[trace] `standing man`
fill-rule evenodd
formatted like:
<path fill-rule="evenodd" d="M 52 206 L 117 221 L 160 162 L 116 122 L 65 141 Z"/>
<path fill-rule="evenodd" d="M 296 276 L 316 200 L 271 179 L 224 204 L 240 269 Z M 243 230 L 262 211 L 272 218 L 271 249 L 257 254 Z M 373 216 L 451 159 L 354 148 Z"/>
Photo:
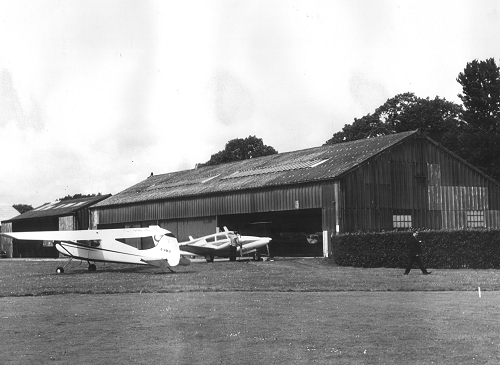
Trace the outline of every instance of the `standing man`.
<path fill-rule="evenodd" d="M 420 258 L 422 251 L 421 245 L 421 241 L 419 238 L 419 232 L 415 231 L 413 234 L 414 240 L 411 240 L 408 249 L 408 264 L 404 273 L 404 275 L 408 275 L 414 263 L 416 263 L 422 272 L 423 275 L 428 275 L 432 272 L 427 271 L 422 262 Z"/>
<path fill-rule="evenodd" d="M 230 240 L 230 256 L 229 254 L 230 261 L 236 261 L 236 259 L 237 247 L 239 243 L 239 239 L 237 233 L 238 232 L 230 232 L 229 231 L 228 236 Z"/>

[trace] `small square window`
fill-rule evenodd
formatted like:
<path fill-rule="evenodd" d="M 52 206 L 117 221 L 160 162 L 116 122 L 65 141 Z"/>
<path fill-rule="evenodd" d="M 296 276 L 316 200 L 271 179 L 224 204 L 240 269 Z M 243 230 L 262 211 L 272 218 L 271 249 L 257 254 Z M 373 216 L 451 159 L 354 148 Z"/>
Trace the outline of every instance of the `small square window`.
<path fill-rule="evenodd" d="M 412 219 L 411 215 L 393 215 L 393 228 L 411 228 L 412 226 Z"/>
<path fill-rule="evenodd" d="M 485 222 L 484 211 L 467 211 L 467 228 L 481 228 L 485 227 Z"/>

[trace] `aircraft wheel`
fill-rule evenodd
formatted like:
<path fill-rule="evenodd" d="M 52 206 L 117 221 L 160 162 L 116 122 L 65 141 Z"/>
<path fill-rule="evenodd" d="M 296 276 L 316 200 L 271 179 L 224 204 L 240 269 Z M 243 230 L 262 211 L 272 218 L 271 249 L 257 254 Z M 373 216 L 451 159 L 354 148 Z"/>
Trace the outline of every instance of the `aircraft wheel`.
<path fill-rule="evenodd" d="M 253 259 L 255 261 L 259 261 L 261 258 L 260 252 L 258 250 L 254 252 Z"/>
<path fill-rule="evenodd" d="M 94 264 L 90 264 L 88 268 L 89 271 L 96 271 L 96 265 Z"/>
<path fill-rule="evenodd" d="M 56 273 L 59 274 L 60 274 L 64 273 L 64 269 L 63 267 L 59 267 L 56 269 Z"/>

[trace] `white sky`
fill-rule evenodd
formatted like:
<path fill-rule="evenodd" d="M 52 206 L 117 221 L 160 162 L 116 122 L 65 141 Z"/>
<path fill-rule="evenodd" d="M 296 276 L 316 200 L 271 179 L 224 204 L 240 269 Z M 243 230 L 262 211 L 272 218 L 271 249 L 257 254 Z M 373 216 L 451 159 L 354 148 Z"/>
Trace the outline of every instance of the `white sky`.
<path fill-rule="evenodd" d="M 146 178 L 152 171 L 156 174 L 192 168 L 198 162 L 205 162 L 231 139 L 255 135 L 281 152 L 320 146 L 345 125 L 369 113 L 398 93 L 413 92 L 420 97 L 440 97 L 459 103 L 457 95 L 462 90 L 455 79 L 469 61 L 493 58 L 500 63 L 500 0 L 402 1 L 331 0 L 277 1 L 166 1 L 0 0 L 0 205 L 29 204 L 35 207 L 69 194 L 116 193 Z"/>

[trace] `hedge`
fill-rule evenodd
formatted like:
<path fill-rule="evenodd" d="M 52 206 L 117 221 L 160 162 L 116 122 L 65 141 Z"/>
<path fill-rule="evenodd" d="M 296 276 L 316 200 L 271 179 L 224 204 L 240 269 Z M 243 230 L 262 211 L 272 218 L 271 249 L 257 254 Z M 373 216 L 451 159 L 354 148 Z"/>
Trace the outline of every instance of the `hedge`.
<path fill-rule="evenodd" d="M 422 242 L 422 254 L 424 265 L 431 268 L 460 268 L 483 269 L 500 268 L 500 230 L 472 230 L 432 231 L 420 231 L 419 238 Z M 388 232 L 359 233 L 345 234 L 332 237 L 332 249 L 334 262 L 341 266 L 404 268 L 408 260 L 407 249 L 409 243 L 414 239 L 411 231 L 390 231 Z"/>

